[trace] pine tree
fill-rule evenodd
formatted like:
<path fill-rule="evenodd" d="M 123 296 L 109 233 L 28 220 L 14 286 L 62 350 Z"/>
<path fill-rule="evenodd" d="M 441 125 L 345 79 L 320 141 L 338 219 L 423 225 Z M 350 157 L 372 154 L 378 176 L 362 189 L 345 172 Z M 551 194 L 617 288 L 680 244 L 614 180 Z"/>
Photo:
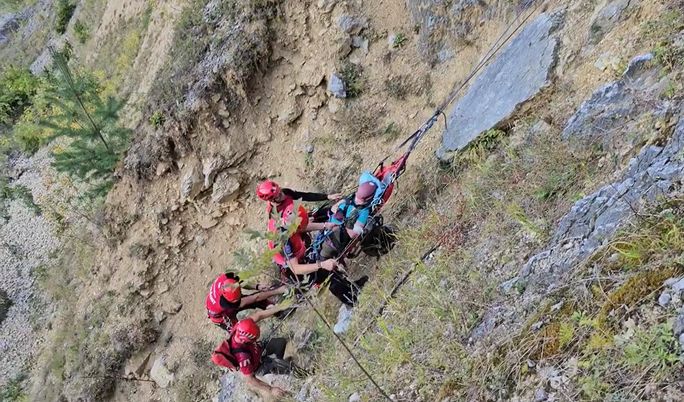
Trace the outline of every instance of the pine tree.
<path fill-rule="evenodd" d="M 55 160 L 53 164 L 57 171 L 66 173 L 73 177 L 90 184 L 89 195 L 94 198 L 105 194 L 113 183 L 113 175 L 116 165 L 126 150 L 131 131 L 118 125 L 119 113 L 124 104 L 111 96 L 103 100 L 100 94 L 101 88 L 98 82 L 91 74 L 72 74 L 64 55 L 50 48 L 54 63 L 51 73 L 52 88 L 47 96 L 51 103 L 59 110 L 41 123 L 54 131 L 52 138 L 65 137 L 69 139 L 66 148 L 54 152 Z"/>

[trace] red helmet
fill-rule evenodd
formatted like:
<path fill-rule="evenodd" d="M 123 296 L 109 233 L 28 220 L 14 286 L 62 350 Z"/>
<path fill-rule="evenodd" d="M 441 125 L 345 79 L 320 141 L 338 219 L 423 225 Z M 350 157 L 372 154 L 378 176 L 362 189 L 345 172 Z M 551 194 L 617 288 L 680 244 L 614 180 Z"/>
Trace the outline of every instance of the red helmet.
<path fill-rule="evenodd" d="M 374 197 L 375 193 L 377 189 L 377 185 L 372 182 L 365 182 L 359 186 L 355 194 L 355 204 L 365 204 L 371 201 Z"/>
<path fill-rule="evenodd" d="M 219 291 L 221 295 L 229 302 L 234 303 L 238 302 L 241 298 L 241 290 L 239 282 L 236 280 L 231 278 L 227 278 L 223 283 L 219 285 Z"/>
<path fill-rule="evenodd" d="M 273 181 L 269 180 L 265 180 L 259 184 L 256 189 L 256 193 L 258 197 L 262 200 L 267 201 L 272 201 L 280 194 L 281 190 L 279 185 Z"/>
<path fill-rule="evenodd" d="M 260 328 L 252 318 L 247 318 L 240 321 L 235 325 L 234 330 L 234 339 L 240 343 L 247 343 L 256 341 L 260 335 Z"/>

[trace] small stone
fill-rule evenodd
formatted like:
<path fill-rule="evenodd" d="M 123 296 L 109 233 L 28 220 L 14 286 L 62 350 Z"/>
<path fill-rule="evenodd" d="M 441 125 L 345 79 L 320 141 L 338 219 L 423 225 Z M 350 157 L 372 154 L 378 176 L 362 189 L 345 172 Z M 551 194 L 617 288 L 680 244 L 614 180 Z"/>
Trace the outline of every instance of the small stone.
<path fill-rule="evenodd" d="M 356 392 L 349 396 L 348 401 L 351 402 L 360 402 L 361 399 L 359 394 L 360 393 Z"/>
<path fill-rule="evenodd" d="M 306 153 L 308 153 L 310 154 L 314 152 L 314 145 L 312 144 L 307 144 L 305 148 Z"/>
<path fill-rule="evenodd" d="M 161 162 L 157 165 L 156 170 L 156 174 L 157 176 L 161 176 L 168 172 L 170 170 L 170 166 L 168 163 L 164 162 Z"/>
<path fill-rule="evenodd" d="M 288 102 L 278 116 L 278 122 L 288 125 L 296 121 L 302 114 L 303 110 L 293 98 L 289 103 Z"/>
<path fill-rule="evenodd" d="M 565 382 L 567 382 L 567 378 L 565 376 L 559 375 L 561 376 L 557 376 L 549 378 L 549 384 L 552 388 L 556 390 L 560 389 Z"/>
<path fill-rule="evenodd" d="M 356 35 L 360 33 L 364 29 L 368 27 L 368 22 L 365 18 L 359 17 L 355 17 L 348 15 L 341 15 L 337 20 L 337 24 L 340 29 L 344 32 L 350 35 Z"/>
<path fill-rule="evenodd" d="M 544 389 L 540 388 L 535 391 L 535 395 L 534 398 L 535 402 L 542 402 L 547 400 L 548 399 L 548 395 L 546 391 Z"/>
<path fill-rule="evenodd" d="M 684 291 L 684 278 L 681 279 L 672 285 L 672 290 L 675 292 L 679 293 L 683 291 Z"/>
<path fill-rule="evenodd" d="M 158 311 L 154 313 L 154 318 L 157 323 L 157 324 L 161 324 L 162 322 L 166 320 L 167 316 L 166 315 L 163 311 Z"/>
<path fill-rule="evenodd" d="M 158 357 L 154 362 L 152 367 L 150 371 L 150 378 L 161 388 L 167 388 L 173 383 L 174 379 L 174 374 L 168 370 L 168 369 L 165 365 L 165 361 L 164 357 Z"/>
<path fill-rule="evenodd" d="M 678 339 L 679 339 L 680 346 L 683 351 L 684 351 L 684 333 L 683 333 L 681 334 L 680 335 Z"/>
<path fill-rule="evenodd" d="M 354 36 L 353 35 L 351 44 L 353 48 L 357 48 L 363 50 L 364 54 L 368 54 L 369 50 L 369 41 L 368 39 L 361 36 Z"/>
<path fill-rule="evenodd" d="M 346 90 L 346 85 L 342 78 L 336 73 L 332 73 L 328 82 L 327 91 L 331 93 L 334 97 L 342 99 L 347 97 Z"/>
<path fill-rule="evenodd" d="M 203 165 L 202 171 L 204 179 L 203 189 L 209 189 L 213 184 L 217 174 L 225 167 L 225 163 L 223 158 L 216 156 L 205 159 Z"/>
<path fill-rule="evenodd" d="M 396 34 L 391 34 L 389 35 L 388 36 L 388 46 L 390 50 L 394 49 L 396 47 L 394 46 L 397 36 Z"/>
<path fill-rule="evenodd" d="M 662 307 L 667 307 L 670 303 L 671 299 L 671 295 L 669 293 L 665 292 L 663 292 L 658 299 L 658 304 Z"/>
<path fill-rule="evenodd" d="M 194 160 L 187 164 L 184 168 L 181 175 L 180 186 L 180 196 L 181 200 L 192 199 L 198 195 L 202 190 L 204 182 L 199 161 Z"/>
<path fill-rule="evenodd" d="M 351 323 L 352 313 L 353 309 L 343 304 L 340 308 L 337 319 L 337 323 L 335 325 L 333 330 L 337 334 L 341 334 L 347 331 Z"/>
<path fill-rule="evenodd" d="M 675 337 L 679 337 L 682 334 L 684 334 L 684 312 L 682 312 L 675 320 L 673 324 L 673 332 Z"/>
<path fill-rule="evenodd" d="M 670 278 L 664 282 L 664 286 L 670 287 L 671 286 L 678 282 L 678 281 L 683 278 Z"/>

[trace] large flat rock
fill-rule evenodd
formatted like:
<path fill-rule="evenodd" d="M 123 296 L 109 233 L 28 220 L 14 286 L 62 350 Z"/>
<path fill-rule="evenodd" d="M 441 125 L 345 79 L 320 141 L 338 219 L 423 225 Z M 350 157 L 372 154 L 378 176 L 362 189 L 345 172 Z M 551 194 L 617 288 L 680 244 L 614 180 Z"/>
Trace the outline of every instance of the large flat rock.
<path fill-rule="evenodd" d="M 544 87 L 548 84 L 553 69 L 556 63 L 559 41 L 554 33 L 562 21 L 564 15 L 560 12 L 549 14 L 542 14 L 526 26 L 499 54 L 495 59 L 477 78 L 466 93 L 454 107 L 449 116 L 447 129 L 443 134 L 442 144 L 436 155 L 443 160 L 449 160 L 451 152 L 463 149 L 480 134 L 485 131 L 498 126 L 509 119 L 521 105 L 533 98 Z"/>

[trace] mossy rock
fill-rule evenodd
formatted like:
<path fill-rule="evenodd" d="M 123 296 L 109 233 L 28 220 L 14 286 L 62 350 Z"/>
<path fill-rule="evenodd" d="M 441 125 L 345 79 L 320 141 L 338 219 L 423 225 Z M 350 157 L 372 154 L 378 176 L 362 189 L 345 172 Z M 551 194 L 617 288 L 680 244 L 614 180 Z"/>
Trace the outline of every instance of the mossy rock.
<path fill-rule="evenodd" d="M 4 290 L 0 289 L 0 325 L 4 321 L 7 315 L 9 310 L 13 303 L 12 302 L 9 298 L 8 294 Z"/>

